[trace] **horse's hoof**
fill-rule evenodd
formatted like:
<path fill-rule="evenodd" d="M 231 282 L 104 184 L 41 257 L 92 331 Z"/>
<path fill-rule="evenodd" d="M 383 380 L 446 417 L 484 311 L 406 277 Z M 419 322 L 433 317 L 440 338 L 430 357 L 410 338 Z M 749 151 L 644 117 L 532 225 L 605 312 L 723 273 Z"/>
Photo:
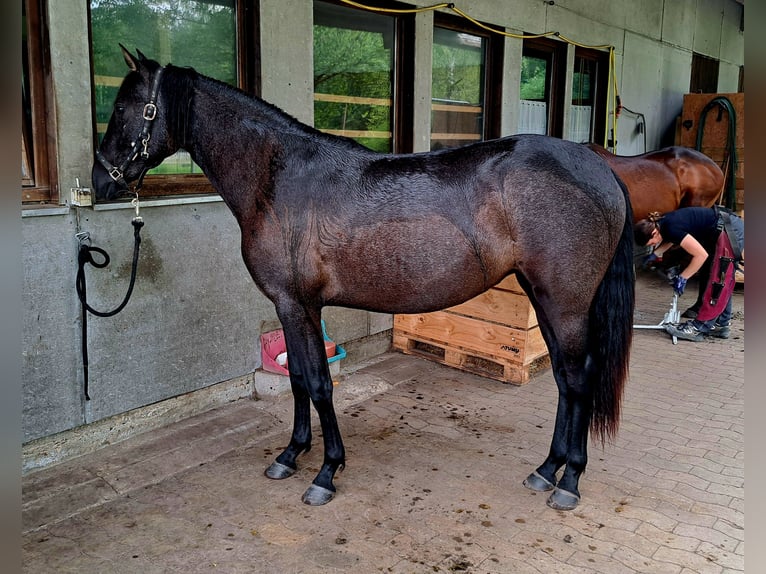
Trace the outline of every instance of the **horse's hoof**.
<path fill-rule="evenodd" d="M 333 499 L 335 492 L 312 483 L 303 495 L 302 498 L 302 502 L 308 505 L 315 506 L 320 506 L 329 502 Z"/>
<path fill-rule="evenodd" d="M 555 484 L 546 479 L 536 471 L 533 471 L 523 482 L 524 486 L 536 492 L 543 492 L 552 490 L 555 488 Z"/>
<path fill-rule="evenodd" d="M 265 471 L 264 473 L 267 477 L 272 479 L 279 480 L 287 478 L 293 475 L 297 470 L 281 463 L 274 461 Z"/>
<path fill-rule="evenodd" d="M 573 510 L 578 504 L 580 500 L 579 496 L 571 492 L 558 488 L 556 488 L 547 500 L 547 505 L 552 508 L 558 510 Z"/>

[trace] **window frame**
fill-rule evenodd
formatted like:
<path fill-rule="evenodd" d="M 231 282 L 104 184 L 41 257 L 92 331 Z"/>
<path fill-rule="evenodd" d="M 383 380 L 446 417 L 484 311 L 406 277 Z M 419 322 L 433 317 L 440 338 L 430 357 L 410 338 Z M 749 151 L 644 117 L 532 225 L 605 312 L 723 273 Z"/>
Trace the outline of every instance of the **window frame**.
<path fill-rule="evenodd" d="M 575 50 L 575 67 L 573 74 L 577 71 L 577 60 L 580 59 L 595 62 L 595 77 L 593 83 L 593 90 L 591 128 L 590 143 L 600 143 L 604 142 L 606 131 L 606 114 L 609 83 L 609 52 L 590 48 L 584 48 L 577 46 Z"/>
<path fill-rule="evenodd" d="M 236 87 L 251 95 L 261 95 L 260 29 L 258 15 L 260 11 L 260 0 L 234 0 L 235 35 L 237 83 Z M 142 196 L 149 198 L 159 198 L 217 194 L 207 177 L 199 172 L 191 174 L 146 174 L 142 184 Z M 94 111 L 93 128 L 94 150 L 99 144 L 95 115 L 95 73 L 91 59 L 91 104 Z M 88 2 L 88 30 L 91 38 L 91 13 L 90 2 Z M 92 56 L 92 45 L 88 46 Z"/>
<path fill-rule="evenodd" d="M 415 15 L 410 13 L 397 13 L 379 12 L 393 19 L 394 29 L 393 66 L 391 124 L 392 152 L 396 154 L 411 153 L 414 148 L 414 136 L 412 129 L 414 122 L 415 48 Z M 407 5 L 386 0 L 368 0 L 365 4 L 374 8 L 396 10 L 411 8 Z M 337 0 L 317 0 L 324 3 L 362 12 L 367 11 L 350 5 Z"/>
<path fill-rule="evenodd" d="M 546 134 L 550 136 L 563 138 L 564 114 L 564 106 L 568 104 L 564 101 L 565 87 L 567 79 L 567 44 L 563 41 L 544 38 L 528 38 L 523 41 L 522 57 L 534 57 L 543 59 L 547 61 L 545 95 L 544 101 L 548 104 Z"/>
<path fill-rule="evenodd" d="M 59 205 L 59 192 L 57 184 L 56 140 L 56 119 L 51 80 L 51 71 L 47 22 L 45 18 L 44 0 L 23 0 L 23 8 L 25 12 L 27 40 L 26 53 L 22 55 L 22 65 L 29 81 L 29 123 L 22 117 L 22 161 L 26 160 L 32 164 L 28 166 L 31 174 L 31 180 L 25 184 L 23 176 L 21 181 L 22 207 L 37 206 L 41 204 Z M 26 114 L 25 104 L 22 99 L 22 113 Z"/>
<path fill-rule="evenodd" d="M 414 134 L 412 128 L 415 119 L 414 110 L 415 62 L 415 20 L 414 15 L 398 15 L 395 20 L 394 77 L 393 90 L 394 94 L 393 127 L 393 152 L 398 154 L 405 153 L 412 153 L 414 149 Z"/>

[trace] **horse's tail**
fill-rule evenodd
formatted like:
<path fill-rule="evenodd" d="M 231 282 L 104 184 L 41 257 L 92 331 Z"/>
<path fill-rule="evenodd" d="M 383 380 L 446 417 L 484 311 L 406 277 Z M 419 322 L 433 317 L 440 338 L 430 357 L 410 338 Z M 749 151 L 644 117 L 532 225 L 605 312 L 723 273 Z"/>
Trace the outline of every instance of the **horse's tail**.
<path fill-rule="evenodd" d="M 619 177 L 614 174 L 625 196 L 626 210 L 623 231 L 609 267 L 598 289 L 590 311 L 590 339 L 593 343 L 591 355 L 596 361 L 598 372 L 593 398 L 593 414 L 590 427 L 593 438 L 600 438 L 602 443 L 615 438 L 619 425 L 623 393 L 628 374 L 630 350 L 632 342 L 635 293 L 635 282 L 633 253 L 632 210 L 626 187 Z"/>

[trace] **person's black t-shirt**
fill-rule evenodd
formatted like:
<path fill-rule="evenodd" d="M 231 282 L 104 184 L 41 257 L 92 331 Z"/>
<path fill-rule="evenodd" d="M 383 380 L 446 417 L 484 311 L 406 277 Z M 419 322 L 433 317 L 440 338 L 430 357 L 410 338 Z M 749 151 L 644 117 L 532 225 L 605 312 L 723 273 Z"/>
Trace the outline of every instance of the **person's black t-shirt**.
<path fill-rule="evenodd" d="M 717 224 L 718 218 L 714 208 L 694 207 L 680 209 L 667 213 L 659 222 L 659 227 L 663 240 L 678 245 L 687 234 L 691 234 L 709 253 L 714 249 L 718 236 Z"/>

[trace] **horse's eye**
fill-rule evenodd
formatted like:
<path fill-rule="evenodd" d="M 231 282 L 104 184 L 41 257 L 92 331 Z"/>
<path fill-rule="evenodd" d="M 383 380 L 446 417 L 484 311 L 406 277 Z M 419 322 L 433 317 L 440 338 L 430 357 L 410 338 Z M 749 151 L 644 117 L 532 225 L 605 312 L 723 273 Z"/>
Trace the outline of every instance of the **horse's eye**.
<path fill-rule="evenodd" d="M 125 112 L 126 106 L 123 104 L 117 103 L 119 104 L 115 104 L 114 108 L 116 113 L 121 114 Z"/>

